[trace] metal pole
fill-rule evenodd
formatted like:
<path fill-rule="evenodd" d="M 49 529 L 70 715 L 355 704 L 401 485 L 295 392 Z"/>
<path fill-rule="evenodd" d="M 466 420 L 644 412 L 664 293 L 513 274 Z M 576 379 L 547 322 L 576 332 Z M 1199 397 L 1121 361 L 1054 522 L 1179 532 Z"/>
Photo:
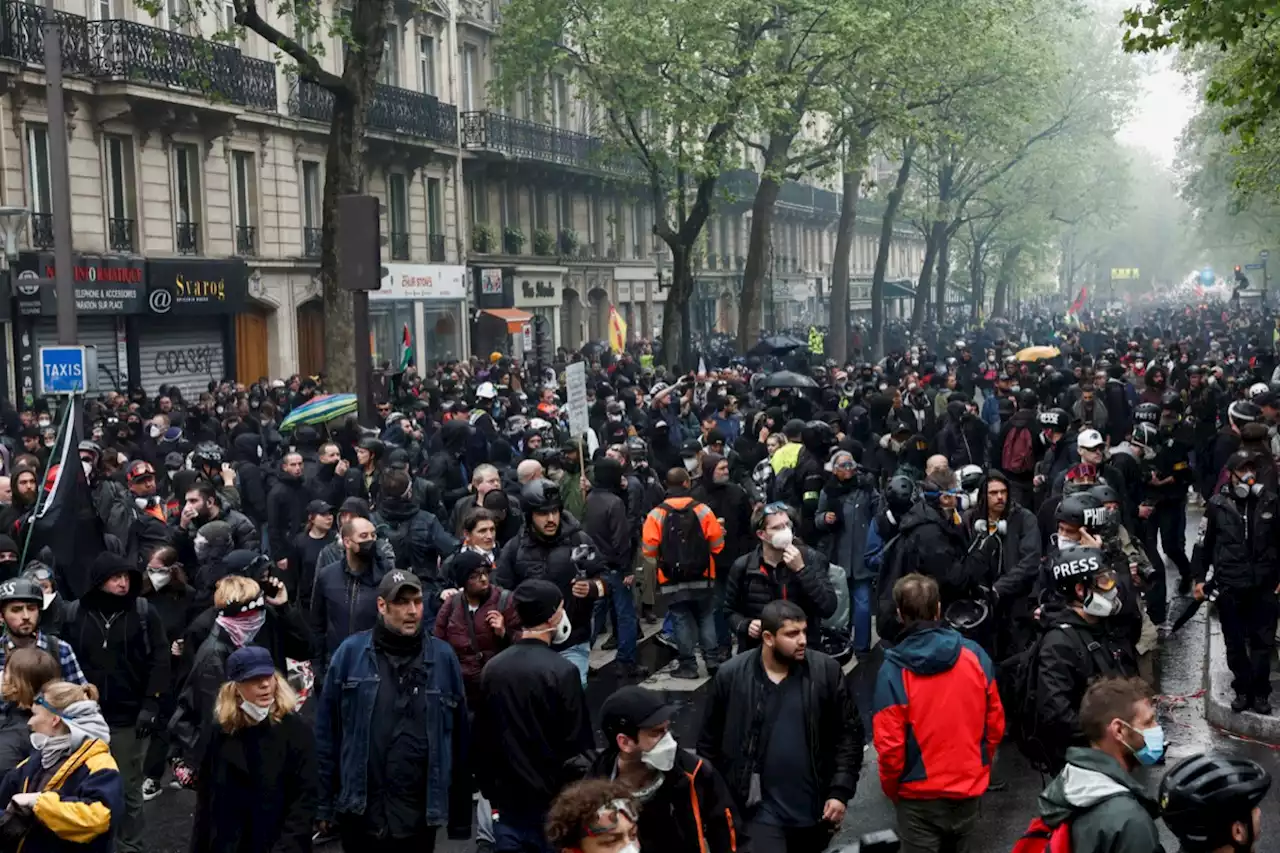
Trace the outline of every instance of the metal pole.
<path fill-rule="evenodd" d="M 361 290 L 352 292 L 353 300 L 354 353 L 355 378 L 359 421 L 365 425 L 372 425 L 374 421 L 374 407 L 372 395 L 372 357 L 370 337 L 369 302 L 368 291 Z"/>
<path fill-rule="evenodd" d="M 78 341 L 76 309 L 73 283 L 71 201 L 66 113 L 64 103 L 61 43 L 62 27 L 51 9 L 46 8 L 42 26 L 47 87 L 46 99 L 49 125 L 49 154 L 54 251 L 57 336 L 59 345 L 75 345 Z"/>

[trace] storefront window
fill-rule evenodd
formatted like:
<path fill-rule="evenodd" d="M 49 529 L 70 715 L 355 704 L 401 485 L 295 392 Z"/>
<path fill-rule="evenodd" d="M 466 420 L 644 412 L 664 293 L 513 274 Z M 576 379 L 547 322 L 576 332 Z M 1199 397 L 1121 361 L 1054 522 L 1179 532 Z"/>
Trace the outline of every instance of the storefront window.
<path fill-rule="evenodd" d="M 428 304 L 424 304 L 424 315 L 426 335 L 426 355 L 429 368 L 441 362 L 457 360 L 461 357 L 461 328 L 458 309 L 454 307 Z"/>
<path fill-rule="evenodd" d="M 407 323 L 414 342 L 414 360 L 417 361 L 417 337 L 415 329 L 414 303 L 410 301 L 371 301 L 369 307 L 373 354 L 373 363 L 375 368 L 389 367 L 393 370 L 398 370 L 403 352 L 403 328 Z"/>

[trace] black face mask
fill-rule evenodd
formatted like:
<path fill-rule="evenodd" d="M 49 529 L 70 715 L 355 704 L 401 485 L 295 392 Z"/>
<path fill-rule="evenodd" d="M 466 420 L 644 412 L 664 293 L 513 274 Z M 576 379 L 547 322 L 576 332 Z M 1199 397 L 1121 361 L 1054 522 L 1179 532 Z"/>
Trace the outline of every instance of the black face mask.
<path fill-rule="evenodd" d="M 373 540 L 358 543 L 357 550 L 358 555 L 363 559 L 371 559 L 375 552 L 376 542 Z"/>

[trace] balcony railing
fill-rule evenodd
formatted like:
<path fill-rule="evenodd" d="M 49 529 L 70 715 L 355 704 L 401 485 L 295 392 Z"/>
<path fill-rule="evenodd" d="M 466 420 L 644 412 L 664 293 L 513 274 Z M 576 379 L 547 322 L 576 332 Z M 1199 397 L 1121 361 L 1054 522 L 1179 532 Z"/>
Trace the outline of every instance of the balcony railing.
<path fill-rule="evenodd" d="M 322 251 L 322 229 L 317 227 L 303 227 L 303 256 L 309 258 L 320 258 Z"/>
<path fill-rule="evenodd" d="M 421 138 L 451 146 L 457 145 L 457 111 L 455 106 L 441 102 L 433 95 L 387 85 L 377 85 L 375 89 L 373 102 L 369 108 L 368 125 L 371 129 Z M 333 101 L 331 92 L 316 84 L 296 77 L 292 80 L 289 104 L 290 113 L 298 117 L 324 122 L 332 119 Z"/>
<path fill-rule="evenodd" d="M 256 227 L 251 225 L 237 225 L 235 231 L 235 255 L 252 257 L 257 254 Z"/>
<path fill-rule="evenodd" d="M 446 261 L 446 236 L 442 234 L 437 234 L 433 233 L 428 235 L 429 260 L 433 263 L 442 263 Z"/>
<path fill-rule="evenodd" d="M 842 205 L 842 194 L 788 180 L 779 189 L 777 203 L 794 209 L 798 208 L 831 217 L 839 217 Z M 736 169 L 723 173 L 717 185 L 719 190 L 733 198 L 731 204 L 738 205 L 749 204 L 753 199 L 759 185 L 760 175 L 750 169 Z"/>
<path fill-rule="evenodd" d="M 31 241 L 33 246 L 37 248 L 52 248 L 54 244 L 53 223 L 52 213 L 33 213 L 30 218 L 31 224 Z"/>
<path fill-rule="evenodd" d="M 199 222 L 175 222 L 175 235 L 177 250 L 180 254 L 195 254 L 199 252 Z"/>
<path fill-rule="evenodd" d="M 135 251 L 135 243 L 134 234 L 135 220 L 131 218 L 117 218 L 113 217 L 108 219 L 108 235 L 110 250 L 114 252 L 124 252 L 131 253 Z"/>
<path fill-rule="evenodd" d="M 246 57 L 233 46 L 126 20 L 90 21 L 80 16 L 56 10 L 54 14 L 62 25 L 62 50 L 65 73 L 94 78 L 107 78 L 185 90 L 219 101 L 271 111 L 277 110 L 276 67 L 273 62 Z M 31 66 L 43 66 L 43 6 L 11 0 L 0 0 L 0 56 Z"/>
<path fill-rule="evenodd" d="M 509 155 L 597 171 L 636 175 L 645 172 L 639 163 L 628 158 L 611 155 L 602 138 L 488 111 L 472 111 L 462 113 L 462 146 L 469 149 L 488 149 Z"/>
<path fill-rule="evenodd" d="M 398 232 L 392 231 L 389 236 L 390 240 L 391 254 L 393 260 L 408 260 L 410 256 L 410 245 L 409 234 L 406 232 Z"/>
<path fill-rule="evenodd" d="M 2 10 L 3 32 L 0 36 L 0 56 L 30 65 L 44 66 L 43 22 L 45 10 L 41 5 L 5 0 Z M 88 21 L 83 17 L 56 10 L 54 14 L 62 26 L 61 44 L 64 71 L 73 74 L 89 74 L 91 66 Z"/>

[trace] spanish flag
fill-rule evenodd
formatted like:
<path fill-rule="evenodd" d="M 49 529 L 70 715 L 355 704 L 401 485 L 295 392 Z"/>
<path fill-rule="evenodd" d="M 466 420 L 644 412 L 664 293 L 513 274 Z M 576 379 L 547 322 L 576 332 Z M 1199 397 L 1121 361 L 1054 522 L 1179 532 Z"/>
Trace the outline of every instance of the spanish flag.
<path fill-rule="evenodd" d="M 619 354 L 624 352 L 627 335 L 627 325 L 615 307 L 611 305 L 609 317 L 609 346 L 612 351 Z"/>

